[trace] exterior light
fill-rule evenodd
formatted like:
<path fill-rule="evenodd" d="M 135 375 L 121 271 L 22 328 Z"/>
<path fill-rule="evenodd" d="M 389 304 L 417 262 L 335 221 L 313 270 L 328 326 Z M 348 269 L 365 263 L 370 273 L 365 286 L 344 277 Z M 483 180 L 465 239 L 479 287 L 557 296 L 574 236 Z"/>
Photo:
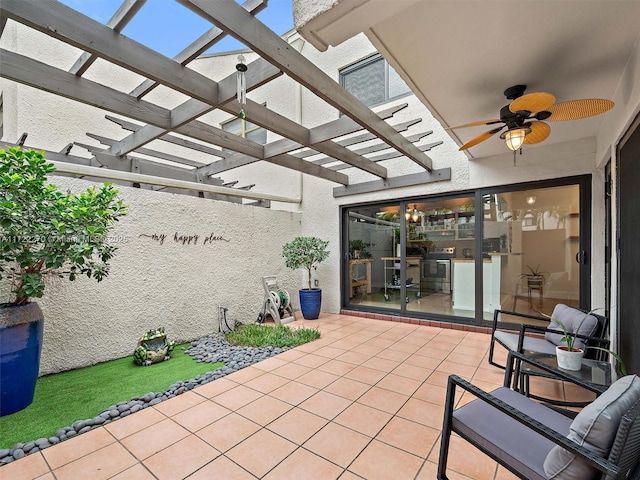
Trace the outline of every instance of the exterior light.
<path fill-rule="evenodd" d="M 527 129 L 523 128 L 515 128 L 505 132 L 504 137 L 506 145 L 510 150 L 515 151 L 519 150 L 524 142 L 527 133 Z"/>
<path fill-rule="evenodd" d="M 526 203 L 529 205 L 533 205 L 536 201 L 536 196 L 531 195 L 526 197 Z"/>

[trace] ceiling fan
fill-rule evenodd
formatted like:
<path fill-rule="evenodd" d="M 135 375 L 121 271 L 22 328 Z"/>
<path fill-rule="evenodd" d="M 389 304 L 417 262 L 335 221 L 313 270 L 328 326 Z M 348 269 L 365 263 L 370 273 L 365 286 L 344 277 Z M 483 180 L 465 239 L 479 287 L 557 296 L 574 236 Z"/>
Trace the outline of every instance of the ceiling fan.
<path fill-rule="evenodd" d="M 514 101 L 500 109 L 500 119 L 482 120 L 448 128 L 445 130 L 450 130 L 475 126 L 503 124 L 475 137 L 460 147 L 460 151 L 466 150 L 488 139 L 506 128 L 499 138 L 504 139 L 508 148 L 515 152 L 524 144 L 533 144 L 541 142 L 549 136 L 551 128 L 545 121 L 564 121 L 584 118 L 601 114 L 613 108 L 615 102 L 605 99 L 584 99 L 555 103 L 555 96 L 546 92 L 540 92 L 524 94 L 527 85 L 515 85 L 503 91 L 506 98 Z"/>

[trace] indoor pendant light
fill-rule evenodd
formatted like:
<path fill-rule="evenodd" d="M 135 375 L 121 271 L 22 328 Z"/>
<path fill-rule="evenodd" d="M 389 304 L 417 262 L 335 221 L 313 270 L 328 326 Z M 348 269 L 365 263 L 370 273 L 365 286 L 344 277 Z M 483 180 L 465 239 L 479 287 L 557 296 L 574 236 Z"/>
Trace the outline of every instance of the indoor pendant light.
<path fill-rule="evenodd" d="M 418 221 L 420 217 L 420 212 L 416 209 L 417 205 L 415 203 L 414 206 L 411 217 L 414 223 Z"/>

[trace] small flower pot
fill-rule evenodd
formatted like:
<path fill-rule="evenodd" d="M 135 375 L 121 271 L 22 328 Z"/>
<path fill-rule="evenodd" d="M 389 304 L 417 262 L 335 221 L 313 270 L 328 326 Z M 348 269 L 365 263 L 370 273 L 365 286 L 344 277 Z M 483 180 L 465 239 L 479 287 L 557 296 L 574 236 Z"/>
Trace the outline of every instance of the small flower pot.
<path fill-rule="evenodd" d="M 577 371 L 581 370 L 582 364 L 582 359 L 585 352 L 581 349 L 574 349 L 570 352 L 566 346 L 557 346 L 556 351 L 558 367 L 565 370 L 573 371 Z"/>

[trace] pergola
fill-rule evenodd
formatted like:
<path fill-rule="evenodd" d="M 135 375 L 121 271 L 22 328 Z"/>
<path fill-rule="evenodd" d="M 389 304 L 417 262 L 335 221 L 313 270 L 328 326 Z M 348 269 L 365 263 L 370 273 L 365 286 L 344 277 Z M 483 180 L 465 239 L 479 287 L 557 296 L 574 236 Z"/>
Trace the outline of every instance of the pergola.
<path fill-rule="evenodd" d="M 216 175 L 242 166 L 264 161 L 339 184 L 334 190 L 334 197 L 451 179 L 450 168 L 433 170 L 431 159 L 424 153 L 443 142 L 416 145 L 429 131 L 405 137 L 401 134 L 420 119 L 392 125 L 386 122 L 407 104 L 374 113 L 324 72 L 253 16 L 267 6 L 267 0 L 248 0 L 241 5 L 231 0 L 177 0 L 181 4 L 212 23 L 213 27 L 171 59 L 119 33 L 141 9 L 146 0 L 125 0 L 110 20 L 104 25 L 55 0 L 26 1 L 20 0 L 1 0 L 0 9 L 2 32 L 10 19 L 85 51 L 68 71 L 5 49 L 0 50 L 0 75 L 4 78 L 117 114 L 105 116 L 128 132 L 120 141 L 93 133 L 86 133 L 105 147 L 98 147 L 72 139 L 61 152 L 45 151 L 60 173 L 148 185 L 152 188 L 169 188 L 204 197 L 240 202 L 243 198 L 257 200 L 259 205 L 269 206 L 271 201 L 298 203 L 300 199 L 250 191 L 252 185 L 236 188 L 236 182 L 225 182 Z M 226 35 L 231 35 L 261 56 L 247 66 L 246 88 L 249 92 L 285 74 L 342 113 L 338 119 L 312 128 L 308 128 L 250 99 L 242 106 L 247 120 L 283 137 L 264 145 L 230 133 L 199 118 L 216 109 L 235 115 L 239 110 L 236 98 L 236 71 L 217 82 L 189 68 L 188 64 Z M 121 91 L 83 77 L 98 57 L 144 77 L 144 81 L 130 91 Z M 190 98 L 171 110 L 144 99 L 159 84 Z M 422 173 L 392 177 L 380 161 L 403 156 L 421 167 Z M 144 146 L 157 139 L 207 155 L 210 160 L 206 163 Z M 353 167 L 368 174 L 374 179 L 354 184 L 342 170 Z M 91 158 L 70 155 L 74 144 L 90 150 Z M 16 142 L 25 145 L 27 134 Z M 357 145 L 368 141 L 366 148 Z"/>

